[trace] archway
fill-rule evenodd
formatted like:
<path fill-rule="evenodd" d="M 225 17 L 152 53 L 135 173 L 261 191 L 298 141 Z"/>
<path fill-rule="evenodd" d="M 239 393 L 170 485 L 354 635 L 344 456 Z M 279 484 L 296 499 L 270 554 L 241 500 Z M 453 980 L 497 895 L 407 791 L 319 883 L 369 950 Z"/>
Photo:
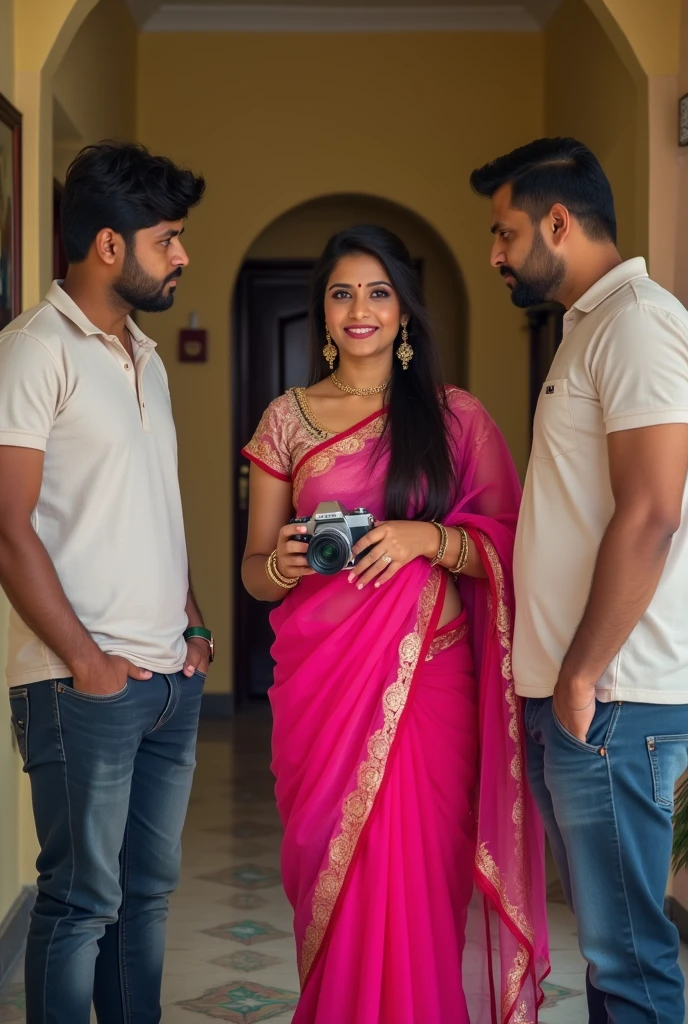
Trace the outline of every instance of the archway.
<path fill-rule="evenodd" d="M 420 268 L 426 300 L 433 320 L 447 379 L 465 387 L 468 361 L 467 338 L 468 311 L 463 278 L 448 247 L 434 229 L 414 213 L 400 205 L 373 196 L 339 194 L 312 199 L 284 213 L 263 230 L 247 250 L 235 292 L 233 316 L 233 451 L 237 451 L 253 432 L 266 405 L 288 387 L 307 384 L 309 355 L 308 322 L 309 281 L 314 263 L 331 234 L 357 223 L 378 223 L 403 238 Z M 239 570 L 247 529 L 246 497 L 248 465 L 241 463 L 237 468 L 234 513 L 234 564 L 235 694 L 237 701 L 264 695 L 272 680 L 271 637 L 268 621 L 269 608 L 248 598 L 241 584 Z"/>
<path fill-rule="evenodd" d="M 651 275 L 666 287 L 673 290 L 677 283 L 677 269 L 683 256 L 682 241 L 678 227 L 680 216 L 679 190 L 680 186 L 679 161 L 676 144 L 676 105 L 680 92 L 678 83 L 682 9 L 686 9 L 682 0 L 672 0 L 663 4 L 629 3 L 624 0 L 585 0 L 632 77 L 638 100 L 638 118 L 636 163 L 637 183 L 636 206 L 640 237 L 644 238 L 643 250 L 647 253 Z"/>
<path fill-rule="evenodd" d="M 354 194 L 340 194 L 315 198 L 297 206 L 278 217 L 257 237 L 245 254 L 247 260 L 317 259 L 329 237 L 336 232 L 357 223 L 377 223 L 399 235 L 407 244 L 413 257 L 421 263 L 425 296 L 434 324 L 447 379 L 466 387 L 468 362 L 468 302 L 463 277 L 447 244 L 431 225 L 406 207 L 379 197 Z"/>
<path fill-rule="evenodd" d="M 24 307 L 40 302 L 51 276 L 52 257 L 52 76 L 79 28 L 98 0 L 38 0 L 33 4 L 15 4 L 14 17 L 16 105 L 23 113 L 23 285 Z"/>

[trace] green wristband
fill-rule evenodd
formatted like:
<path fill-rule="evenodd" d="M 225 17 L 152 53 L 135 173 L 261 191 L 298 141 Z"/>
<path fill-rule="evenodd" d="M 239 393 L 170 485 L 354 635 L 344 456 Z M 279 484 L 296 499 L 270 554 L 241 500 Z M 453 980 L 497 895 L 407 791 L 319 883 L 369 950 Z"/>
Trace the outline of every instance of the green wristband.
<path fill-rule="evenodd" d="M 207 642 L 209 646 L 209 662 L 212 663 L 214 659 L 214 644 L 212 632 L 204 627 L 196 626 L 187 628 L 183 635 L 184 640 L 188 642 L 191 638 L 200 638 Z"/>
<path fill-rule="evenodd" d="M 190 639 L 196 637 L 201 638 L 209 642 L 212 640 L 212 635 L 211 631 L 204 627 L 200 627 L 196 626 L 187 628 L 183 635 L 184 640 L 188 641 Z"/>

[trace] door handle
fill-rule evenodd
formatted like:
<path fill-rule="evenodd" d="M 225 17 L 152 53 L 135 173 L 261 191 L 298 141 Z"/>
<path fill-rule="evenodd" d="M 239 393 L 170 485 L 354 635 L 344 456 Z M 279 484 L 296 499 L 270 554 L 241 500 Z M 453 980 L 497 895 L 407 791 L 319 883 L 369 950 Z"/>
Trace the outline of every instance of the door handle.
<path fill-rule="evenodd" d="M 248 509 L 249 489 L 249 466 L 243 465 L 239 469 L 238 492 L 238 506 L 240 511 L 245 511 Z"/>

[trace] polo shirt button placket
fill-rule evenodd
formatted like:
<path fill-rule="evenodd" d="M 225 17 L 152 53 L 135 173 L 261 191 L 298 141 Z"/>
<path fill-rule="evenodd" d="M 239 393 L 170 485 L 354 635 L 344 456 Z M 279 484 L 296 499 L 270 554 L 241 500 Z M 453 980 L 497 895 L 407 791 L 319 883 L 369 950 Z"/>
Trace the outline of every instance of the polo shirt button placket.
<path fill-rule="evenodd" d="M 139 374 L 137 392 L 138 396 L 141 420 L 144 432 L 149 432 L 150 429 L 143 392 L 142 374 Z"/>

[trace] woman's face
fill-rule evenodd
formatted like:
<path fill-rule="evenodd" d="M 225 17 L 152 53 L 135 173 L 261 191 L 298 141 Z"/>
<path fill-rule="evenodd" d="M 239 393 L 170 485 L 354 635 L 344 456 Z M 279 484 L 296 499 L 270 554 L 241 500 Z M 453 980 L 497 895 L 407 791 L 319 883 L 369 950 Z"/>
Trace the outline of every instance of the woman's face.
<path fill-rule="evenodd" d="M 336 265 L 326 287 L 325 302 L 325 318 L 333 340 L 341 353 L 357 359 L 379 355 L 393 346 L 399 331 L 402 314 L 399 298 L 391 284 L 385 267 L 373 256 L 366 254 L 355 254 L 342 258 Z"/>

